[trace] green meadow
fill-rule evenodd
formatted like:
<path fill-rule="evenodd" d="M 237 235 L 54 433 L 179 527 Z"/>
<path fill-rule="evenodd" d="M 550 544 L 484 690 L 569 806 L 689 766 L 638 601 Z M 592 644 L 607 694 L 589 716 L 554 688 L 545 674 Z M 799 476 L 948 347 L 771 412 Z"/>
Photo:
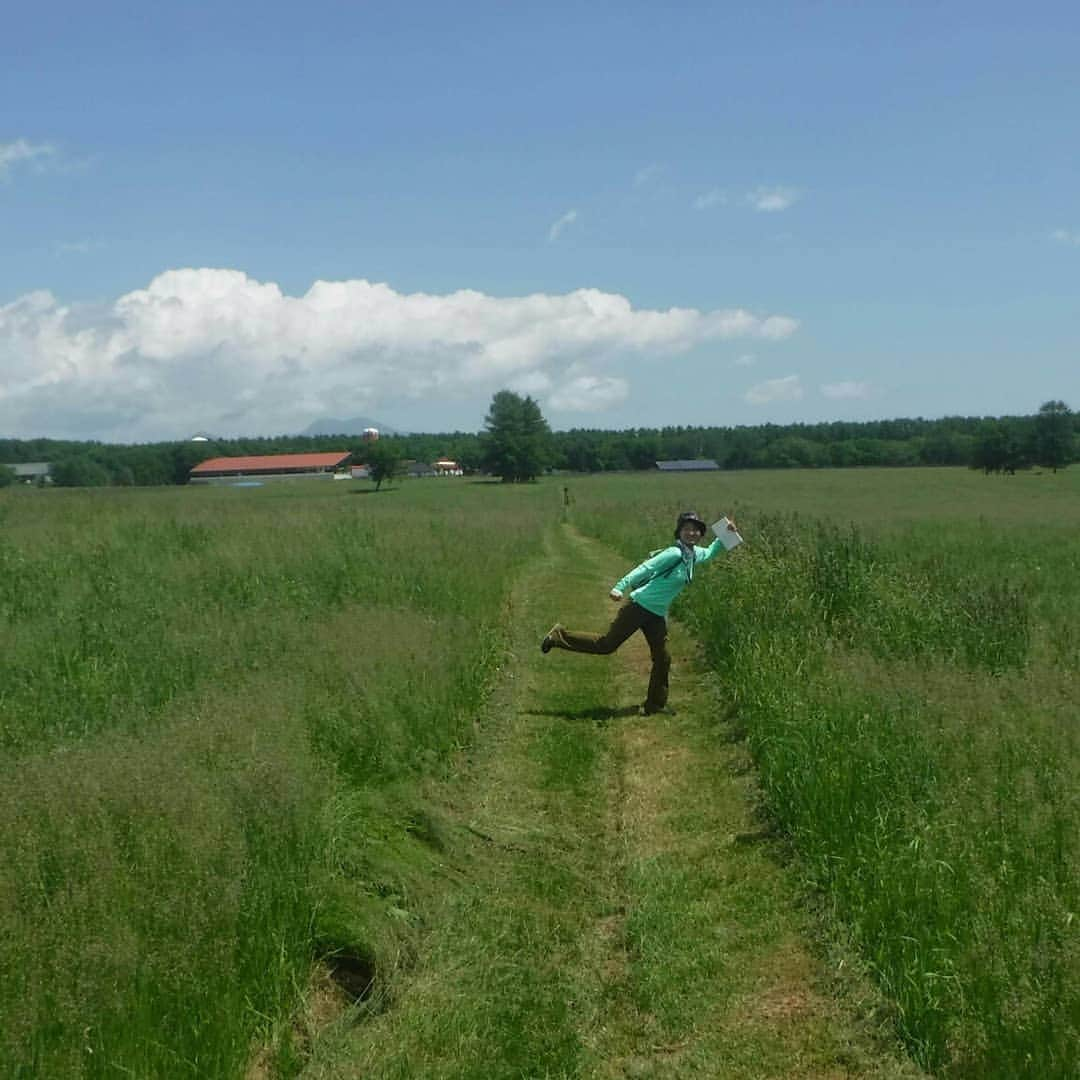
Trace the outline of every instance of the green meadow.
<path fill-rule="evenodd" d="M 910 1054 L 931 1072 L 954 1077 L 1072 1077 L 1080 1060 L 1080 742 L 1075 723 L 1080 647 L 1080 472 L 989 477 L 956 468 L 582 477 L 519 485 L 453 480 L 409 481 L 374 495 L 365 484 L 298 481 L 263 487 L 0 491 L 0 1075 L 16 1077 L 224 1077 L 300 1075 L 311 1052 L 311 1032 L 297 1020 L 318 968 L 350 997 L 358 1021 L 393 1025 L 395 984 L 423 949 L 422 916 L 461 875 L 443 856 L 443 825 L 429 801 L 432 783 L 450 784 L 473 746 L 497 736 L 491 697 L 524 669 L 509 645 L 522 617 L 514 586 L 545 559 L 565 520 L 631 564 L 666 542 L 678 510 L 735 514 L 748 541 L 683 598 L 677 616 L 699 642 L 720 687 L 716 739 L 743 739 L 759 775 L 761 820 L 785 839 L 807 904 L 857 951 L 889 1001 Z M 544 1038 L 559 1043 L 558 1010 L 549 1002 Z"/>
<path fill-rule="evenodd" d="M 408 866 L 423 859 L 424 810 L 415 793 L 415 778 L 439 771 L 473 735 L 474 717 L 501 662 L 507 588 L 521 565 L 536 554 L 554 493 L 542 487 L 408 485 L 373 495 L 351 483 L 259 488 L 13 493 L 0 500 L 0 666 L 0 1016 L 0 1076 L 241 1076 L 258 1040 L 276 1042 L 286 1072 L 291 1049 L 274 1031 L 288 1020 L 316 957 L 339 955 L 359 997 L 376 966 L 390 970 L 401 946 L 384 916 L 388 905 L 405 912 Z"/>
<path fill-rule="evenodd" d="M 846 931 L 899 1011 L 900 1028 L 918 1061 L 943 1075 L 980 1077 L 1075 1076 L 1080 1056 L 1080 737 L 1076 722 L 1080 666 L 1080 474 L 988 478 L 965 470 L 929 470 L 758 473 L 669 478 L 669 486 L 616 479 L 582 493 L 580 525 L 620 549 L 629 560 L 662 533 L 678 506 L 693 503 L 705 514 L 733 510 L 748 539 L 747 548 L 721 565 L 722 585 L 690 592 L 682 612 L 724 685 L 731 722 L 745 735 L 760 772 L 766 813 L 789 836 L 810 891 Z"/>

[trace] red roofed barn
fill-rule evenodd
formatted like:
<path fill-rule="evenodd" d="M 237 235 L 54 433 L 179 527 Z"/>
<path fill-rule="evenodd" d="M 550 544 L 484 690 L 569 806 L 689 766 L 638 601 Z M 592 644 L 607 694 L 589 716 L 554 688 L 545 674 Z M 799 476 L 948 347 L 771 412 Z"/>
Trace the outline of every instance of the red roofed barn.
<path fill-rule="evenodd" d="M 332 478 L 337 471 L 345 467 L 351 456 L 347 450 L 336 452 L 214 458 L 199 464 L 191 470 L 190 479 L 191 483 L 211 483 L 253 478 L 261 480 L 306 477 Z"/>

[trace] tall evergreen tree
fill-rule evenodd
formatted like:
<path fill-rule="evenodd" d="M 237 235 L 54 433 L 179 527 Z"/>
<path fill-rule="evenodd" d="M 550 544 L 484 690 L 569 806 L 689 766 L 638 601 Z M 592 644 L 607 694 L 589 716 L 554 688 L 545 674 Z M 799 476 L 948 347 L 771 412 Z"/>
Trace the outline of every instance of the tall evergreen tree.
<path fill-rule="evenodd" d="M 485 430 L 482 437 L 484 467 L 490 472 L 501 477 L 504 482 L 522 482 L 534 480 L 549 463 L 551 434 L 549 426 L 536 401 L 529 396 L 523 397 L 506 389 L 495 393 L 485 421 Z"/>

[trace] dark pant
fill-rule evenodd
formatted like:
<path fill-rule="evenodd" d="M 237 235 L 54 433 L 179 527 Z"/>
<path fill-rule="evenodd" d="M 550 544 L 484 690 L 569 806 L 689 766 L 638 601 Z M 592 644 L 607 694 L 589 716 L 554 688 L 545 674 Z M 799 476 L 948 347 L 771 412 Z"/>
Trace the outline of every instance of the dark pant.
<path fill-rule="evenodd" d="M 636 631 L 641 630 L 648 642 L 652 659 L 652 667 L 645 707 L 646 711 L 654 711 L 664 708 L 668 698 L 668 678 L 671 660 L 667 645 L 667 626 L 666 619 L 629 600 L 621 604 L 609 628 L 602 634 L 571 631 L 558 625 L 549 635 L 553 646 L 576 652 L 592 654 L 611 654 Z"/>

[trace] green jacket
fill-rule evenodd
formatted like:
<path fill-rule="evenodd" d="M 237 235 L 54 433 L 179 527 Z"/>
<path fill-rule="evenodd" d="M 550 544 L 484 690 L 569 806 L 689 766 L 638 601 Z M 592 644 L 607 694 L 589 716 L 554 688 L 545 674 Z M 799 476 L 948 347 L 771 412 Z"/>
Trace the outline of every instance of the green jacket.
<path fill-rule="evenodd" d="M 623 577 L 614 585 L 614 591 L 623 594 L 630 588 L 630 599 L 654 614 L 666 617 L 671 604 L 693 576 L 693 567 L 688 566 L 678 545 L 672 545 L 646 560 Z M 707 547 L 693 546 L 694 567 L 711 559 L 719 552 L 726 550 L 718 537 Z"/>

